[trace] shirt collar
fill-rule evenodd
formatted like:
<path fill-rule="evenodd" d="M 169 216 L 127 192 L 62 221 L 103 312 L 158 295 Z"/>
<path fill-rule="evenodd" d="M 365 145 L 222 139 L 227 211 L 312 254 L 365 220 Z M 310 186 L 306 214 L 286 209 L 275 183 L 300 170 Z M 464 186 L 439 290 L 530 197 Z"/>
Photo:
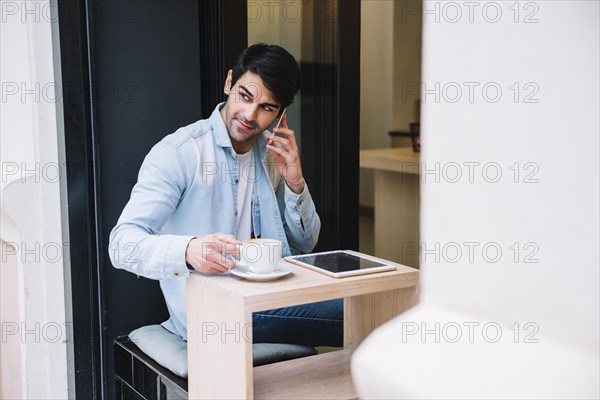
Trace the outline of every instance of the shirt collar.
<path fill-rule="evenodd" d="M 221 147 L 228 147 L 232 148 L 232 144 L 220 111 L 224 104 L 223 102 L 217 105 L 209 118 L 210 123 L 213 128 L 214 133 L 217 145 Z"/>
<path fill-rule="evenodd" d="M 216 142 L 220 147 L 229 147 L 231 152 L 233 150 L 232 144 L 220 111 L 225 103 L 223 102 L 217 105 L 209 118 L 210 123 L 213 128 Z M 271 134 L 270 131 L 266 130 L 258 138 L 253 147 L 253 151 L 256 151 L 261 161 L 265 159 L 269 153 L 266 147 L 266 137 Z"/>
<path fill-rule="evenodd" d="M 271 133 L 267 130 L 260 135 L 259 136 L 253 147 L 258 154 L 260 160 L 263 161 L 267 156 L 269 154 L 267 149 L 266 148 L 266 137 Z"/>

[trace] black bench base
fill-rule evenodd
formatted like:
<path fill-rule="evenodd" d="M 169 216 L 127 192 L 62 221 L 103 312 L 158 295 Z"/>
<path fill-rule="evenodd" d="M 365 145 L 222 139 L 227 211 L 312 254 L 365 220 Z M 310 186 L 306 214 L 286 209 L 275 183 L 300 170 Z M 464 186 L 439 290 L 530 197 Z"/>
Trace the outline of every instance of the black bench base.
<path fill-rule="evenodd" d="M 161 366 L 141 351 L 127 336 L 116 338 L 114 345 L 116 384 L 116 399 L 121 400 L 180 400 L 188 399 L 188 380 L 178 376 Z"/>

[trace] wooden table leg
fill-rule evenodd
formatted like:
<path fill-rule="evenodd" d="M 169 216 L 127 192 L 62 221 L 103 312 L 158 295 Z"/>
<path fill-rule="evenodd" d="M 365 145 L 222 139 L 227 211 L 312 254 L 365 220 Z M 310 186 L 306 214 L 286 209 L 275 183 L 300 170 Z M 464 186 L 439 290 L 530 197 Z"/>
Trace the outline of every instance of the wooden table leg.
<path fill-rule="evenodd" d="M 370 294 L 348 297 L 344 299 L 344 349 L 354 351 L 360 344 L 374 329 L 418 303 L 418 292 L 417 287 L 411 287 Z"/>
<path fill-rule="evenodd" d="M 241 299 L 220 291 L 208 284 L 204 285 L 200 283 L 188 281 L 188 335 L 189 399 L 253 399 L 252 323 L 252 314 L 246 310 Z"/>

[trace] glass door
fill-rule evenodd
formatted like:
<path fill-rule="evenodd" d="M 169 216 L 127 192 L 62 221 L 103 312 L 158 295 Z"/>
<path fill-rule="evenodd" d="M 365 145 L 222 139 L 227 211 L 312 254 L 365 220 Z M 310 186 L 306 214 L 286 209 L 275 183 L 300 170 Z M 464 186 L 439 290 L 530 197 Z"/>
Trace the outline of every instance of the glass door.
<path fill-rule="evenodd" d="M 319 242 L 315 251 L 352 248 L 358 250 L 358 187 L 359 111 L 360 1 L 344 1 L 343 6 L 339 0 L 284 0 L 276 2 L 251 1 L 247 3 L 248 45 L 260 42 L 280 45 L 290 52 L 300 64 L 303 76 L 302 88 L 295 101 L 288 109 L 288 125 L 296 132 L 301 154 L 303 172 L 322 221 L 322 227 Z"/>

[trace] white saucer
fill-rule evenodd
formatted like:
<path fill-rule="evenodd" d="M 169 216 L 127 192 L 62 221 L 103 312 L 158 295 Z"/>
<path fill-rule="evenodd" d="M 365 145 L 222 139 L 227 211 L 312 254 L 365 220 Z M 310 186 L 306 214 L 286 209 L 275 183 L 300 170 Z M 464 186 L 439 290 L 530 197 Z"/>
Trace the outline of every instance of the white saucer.
<path fill-rule="evenodd" d="M 233 275 L 250 280 L 255 281 L 269 281 L 274 280 L 289 274 L 292 272 L 292 266 L 288 264 L 284 263 L 279 263 L 277 267 L 274 272 L 262 274 L 255 273 L 250 271 L 247 266 L 242 263 L 239 263 L 229 271 L 233 274 Z"/>

